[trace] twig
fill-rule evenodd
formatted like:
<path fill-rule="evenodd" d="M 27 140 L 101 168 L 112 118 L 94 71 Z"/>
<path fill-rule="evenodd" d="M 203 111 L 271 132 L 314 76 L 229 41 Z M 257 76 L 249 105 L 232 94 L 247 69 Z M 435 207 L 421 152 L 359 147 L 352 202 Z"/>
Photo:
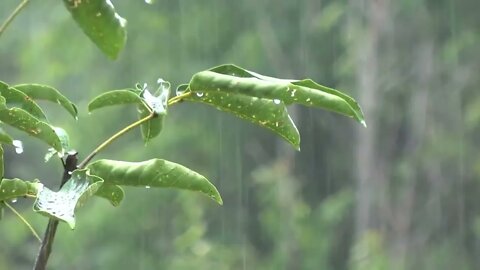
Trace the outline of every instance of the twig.
<path fill-rule="evenodd" d="M 29 2 L 29 0 L 23 0 L 15 9 L 9 16 L 2 24 L 0 27 L 0 36 L 2 35 L 5 30 L 14 19 L 20 12 Z"/>
<path fill-rule="evenodd" d="M 35 237 L 40 242 L 42 241 L 38 234 L 30 223 L 17 211 L 16 210 L 15 208 L 5 201 L 3 203 L 21 220 L 30 230 Z"/>

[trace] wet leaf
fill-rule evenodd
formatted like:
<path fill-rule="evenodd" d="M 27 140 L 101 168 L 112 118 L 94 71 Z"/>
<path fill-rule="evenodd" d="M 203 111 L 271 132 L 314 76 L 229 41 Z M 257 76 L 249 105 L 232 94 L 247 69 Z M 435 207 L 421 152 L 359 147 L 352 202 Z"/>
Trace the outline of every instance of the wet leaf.
<path fill-rule="evenodd" d="M 22 84 L 20 85 L 16 85 L 12 87 L 22 92 L 32 99 L 35 100 L 44 100 L 53 102 L 58 104 L 66 110 L 76 119 L 78 112 L 76 107 L 74 103 L 67 98 L 56 89 L 49 86 L 37 84 Z"/>
<path fill-rule="evenodd" d="M 70 12 L 73 18 L 83 31 L 105 55 L 112 59 L 116 59 L 126 43 L 126 20 L 117 14 L 110 0 L 91 0 L 87 1 L 83 0 L 63 0 L 67 8 Z"/>
<path fill-rule="evenodd" d="M 88 111 L 90 112 L 97 109 L 109 106 L 119 105 L 126 104 L 142 104 L 142 99 L 139 94 L 134 92 L 133 89 L 124 89 L 122 90 L 114 90 L 106 92 L 96 97 L 89 103 L 88 107 Z"/>
<path fill-rule="evenodd" d="M 32 136 L 37 138 L 43 141 L 52 147 L 59 152 L 63 151 L 62 150 L 61 140 L 60 139 L 55 132 L 52 126 L 44 122 L 39 120 L 27 112 L 19 108 L 13 108 L 9 109 L 5 107 L 5 103 L 0 102 L 0 121 L 27 133 Z"/>
<path fill-rule="evenodd" d="M 18 197 L 29 196 L 36 196 L 41 189 L 43 188 L 43 184 L 42 184 L 37 181 L 29 182 L 31 181 L 26 181 L 16 178 L 14 179 L 2 179 L 0 182 L 0 201 L 10 200 Z"/>
<path fill-rule="evenodd" d="M 45 187 L 44 187 L 38 192 L 34 207 L 34 211 L 52 218 L 54 218 L 66 222 L 73 230 L 75 227 L 75 209 L 82 206 L 86 201 L 96 193 L 103 182 L 103 180 L 95 176 L 89 174 L 87 169 L 77 170 L 73 172 L 71 177 L 59 191 L 55 192 Z"/>
<path fill-rule="evenodd" d="M 163 80 L 159 82 L 159 87 L 155 94 L 156 95 L 152 95 L 148 89 L 144 89 L 141 94 L 145 104 L 139 105 L 138 110 L 139 119 L 147 117 L 153 111 L 155 114 L 152 119 L 149 120 L 141 125 L 141 129 L 142 137 L 145 143 L 159 135 L 163 127 L 165 118 L 167 114 L 167 105 L 170 89 L 170 83 L 166 84 Z"/>
<path fill-rule="evenodd" d="M 288 113 L 285 104 L 279 100 L 272 100 L 247 96 L 238 94 L 233 94 L 222 92 L 207 92 L 203 94 L 193 94 L 184 99 L 190 101 L 201 102 L 213 106 L 219 110 L 231 113 L 241 118 L 271 130 L 283 138 L 298 150 L 300 147 L 300 135 L 294 123 Z"/>
<path fill-rule="evenodd" d="M 10 87 L 6 84 L 0 81 L 0 94 L 6 99 L 6 104 L 21 108 L 30 114 L 34 116 L 39 119 L 46 120 L 46 116 L 40 107 L 28 96 L 22 92 L 12 87 Z"/>
<path fill-rule="evenodd" d="M 62 151 L 58 151 L 53 148 L 49 148 L 44 158 L 45 162 L 48 162 L 56 153 L 59 157 L 63 157 L 66 151 L 70 150 L 70 145 L 69 136 L 67 132 L 63 129 L 58 127 L 53 127 L 54 130 L 60 140 L 62 148 Z"/>
<path fill-rule="evenodd" d="M 95 194 L 95 195 L 106 199 L 114 206 L 119 206 L 124 197 L 124 190 L 119 186 L 106 183 L 104 183 L 98 190 Z"/>
<path fill-rule="evenodd" d="M 8 134 L 1 128 L 0 129 L 0 143 L 8 144 L 12 145 L 13 143 L 13 138 Z"/>
<path fill-rule="evenodd" d="M 109 184 L 127 186 L 154 187 L 169 187 L 197 191 L 207 195 L 218 203 L 222 205 L 222 200 L 220 195 L 214 185 L 209 182 L 205 177 L 181 165 L 168 161 L 160 159 L 152 159 L 144 162 L 130 162 L 111 160 L 99 160 L 88 165 L 91 174 L 99 177 Z"/>
<path fill-rule="evenodd" d="M 233 65 L 224 65 L 200 72 L 194 75 L 189 84 L 190 90 L 197 93 L 218 92 L 223 92 L 273 100 L 282 100 L 286 105 L 293 104 L 298 104 L 322 108 L 328 110 L 347 116 L 354 118 L 359 122 L 365 125 L 364 116 L 357 103 L 351 97 L 336 90 L 322 86 L 308 79 L 303 81 L 278 79 L 258 74 L 238 67 Z"/>

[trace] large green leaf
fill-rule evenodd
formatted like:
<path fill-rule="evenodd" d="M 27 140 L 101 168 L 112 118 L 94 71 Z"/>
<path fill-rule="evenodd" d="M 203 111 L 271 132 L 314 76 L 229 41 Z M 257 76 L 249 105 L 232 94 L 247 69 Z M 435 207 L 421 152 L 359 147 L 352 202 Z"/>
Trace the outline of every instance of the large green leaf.
<path fill-rule="evenodd" d="M 55 218 L 65 222 L 73 229 L 75 228 L 75 209 L 81 206 L 91 197 L 95 194 L 103 183 L 103 180 L 93 175 L 90 175 L 86 169 L 73 171 L 72 176 L 59 191 L 55 192 L 45 187 L 44 187 L 38 192 L 34 207 L 34 211 L 47 216 L 51 218 Z"/>
<path fill-rule="evenodd" d="M 318 107 L 354 118 L 365 126 L 364 116 L 357 103 L 350 97 L 336 90 L 322 86 L 310 80 L 302 80 L 302 81 L 278 79 L 258 74 L 238 67 L 233 65 L 224 65 L 200 72 L 194 75 L 189 83 L 189 87 L 191 91 L 202 94 L 209 92 L 223 92 L 233 94 L 239 94 L 248 96 L 273 100 L 280 100 L 287 104 L 297 104 Z"/>
<path fill-rule="evenodd" d="M 227 93 L 223 92 L 207 92 L 202 94 L 197 93 L 186 97 L 185 100 L 200 102 L 213 106 L 222 111 L 231 113 L 241 118 L 269 129 L 279 135 L 292 145 L 299 151 L 300 145 L 300 135 L 294 123 L 288 113 L 284 103 L 279 100 L 272 100 L 261 98 L 245 96 L 245 95 Z"/>
<path fill-rule="evenodd" d="M 63 152 L 61 141 L 54 130 L 52 126 L 44 122 L 39 120 L 27 112 L 19 108 L 6 108 L 3 96 L 0 102 L 0 121 L 25 132 L 32 136 L 37 138 L 45 142 L 59 152 Z"/>
<path fill-rule="evenodd" d="M 43 189 L 43 185 L 37 181 L 30 182 L 16 178 L 14 179 L 2 179 L 0 182 L 0 201 L 9 200 L 14 199 L 18 197 L 29 196 L 36 196 L 39 191 Z"/>
<path fill-rule="evenodd" d="M 56 89 L 49 86 L 37 84 L 23 84 L 19 85 L 16 85 L 12 87 L 22 92 L 32 99 L 37 100 L 45 100 L 53 102 L 58 104 L 62 106 L 66 110 L 76 119 L 78 111 L 77 111 L 76 105 L 63 95 Z"/>
<path fill-rule="evenodd" d="M 209 182 L 205 177 L 181 165 L 168 161 L 160 159 L 153 159 L 143 162 L 130 162 L 111 160 L 99 160 L 88 165 L 91 174 L 99 177 L 109 184 L 131 186 L 154 187 L 169 187 L 197 191 L 202 193 L 208 196 L 220 204 L 222 204 L 222 200 L 220 195 L 214 185 Z"/>
<path fill-rule="evenodd" d="M 94 98 L 88 105 L 88 111 L 90 112 L 97 109 L 109 106 L 125 104 L 142 104 L 142 99 L 139 94 L 140 93 L 135 93 L 133 89 L 125 89 L 121 90 L 114 90 L 106 92 Z"/>
<path fill-rule="evenodd" d="M 67 8 L 70 12 L 73 18 L 81 28 L 86 35 L 91 39 L 102 52 L 112 59 L 116 59 L 119 53 L 124 47 L 126 40 L 126 20 L 117 14 L 110 0 L 63 0 Z"/>
<path fill-rule="evenodd" d="M 10 87 L 6 84 L 0 81 L 0 94 L 6 99 L 6 104 L 10 104 L 21 108 L 32 115 L 39 119 L 45 120 L 46 116 L 40 107 L 28 96 L 24 93 L 12 87 Z"/>

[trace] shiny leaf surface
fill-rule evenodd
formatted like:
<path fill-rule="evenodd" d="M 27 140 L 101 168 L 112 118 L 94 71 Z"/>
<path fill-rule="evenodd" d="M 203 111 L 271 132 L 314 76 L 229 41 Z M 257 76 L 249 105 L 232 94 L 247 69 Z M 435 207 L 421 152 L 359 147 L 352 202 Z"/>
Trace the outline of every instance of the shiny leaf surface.
<path fill-rule="evenodd" d="M 126 43 L 126 20 L 117 14 L 110 0 L 63 0 L 67 9 L 69 10 L 73 18 L 83 31 L 105 55 L 112 59 L 116 59 Z"/>
<path fill-rule="evenodd" d="M 87 166 L 90 170 L 91 174 L 99 177 L 109 184 L 130 186 L 151 187 L 168 187 L 196 191 L 200 192 L 208 196 L 220 204 L 222 204 L 222 200 L 220 195 L 214 185 L 209 182 L 205 177 L 181 165 L 168 161 L 160 159 L 152 159 L 144 162 L 130 162 L 111 160 L 99 160 Z"/>
<path fill-rule="evenodd" d="M 49 86 L 37 84 L 22 84 L 20 85 L 16 85 L 12 87 L 22 92 L 32 99 L 35 100 L 44 100 L 53 102 L 58 104 L 66 110 L 76 119 L 78 112 L 75 104 L 62 94 L 56 89 Z"/>

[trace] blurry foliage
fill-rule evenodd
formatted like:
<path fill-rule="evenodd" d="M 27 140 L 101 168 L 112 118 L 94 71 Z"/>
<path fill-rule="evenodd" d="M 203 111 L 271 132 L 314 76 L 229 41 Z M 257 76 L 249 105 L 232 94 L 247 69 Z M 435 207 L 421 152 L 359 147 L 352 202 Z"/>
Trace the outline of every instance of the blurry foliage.
<path fill-rule="evenodd" d="M 352 1 L 315 0 L 221 1 L 157 1 L 151 7 L 140 1 L 116 1 L 117 10 L 128 19 L 129 41 L 116 63 L 108 61 L 82 35 L 60 2 L 34 1 L 2 37 L 0 53 L 0 75 L 13 85 L 27 81 L 47 84 L 68 91 L 65 95 L 76 101 L 80 110 L 78 127 L 71 126 L 68 114 L 54 119 L 71 133 L 71 140 L 90 149 L 99 143 L 91 138 L 104 138 L 130 120 L 123 109 L 114 108 L 97 119 L 102 129 L 91 129 L 86 107 L 89 99 L 105 89 L 115 89 L 157 77 L 171 78 L 172 84 L 187 81 L 191 73 L 222 62 L 234 62 L 264 74 L 274 74 L 279 77 L 297 77 L 301 74 L 341 89 L 359 89 L 355 63 L 362 53 L 359 45 L 368 38 L 364 23 L 368 18 L 368 2 L 387 4 L 388 19 L 382 30 L 378 51 L 380 71 L 376 82 L 380 90 L 376 117 L 367 120 L 376 126 L 377 140 L 375 147 L 381 151 L 379 167 L 385 168 L 388 182 L 387 202 L 395 207 L 376 212 L 376 219 L 384 222 L 361 235 L 355 235 L 354 209 L 357 190 L 352 149 L 356 131 L 347 119 L 323 112 L 297 109 L 295 117 L 302 135 L 302 151 L 284 160 L 285 151 L 269 132 L 201 106 L 179 106 L 170 112 L 161 140 L 153 141 L 145 148 L 132 132 L 102 154 L 134 161 L 161 156 L 187 165 L 194 163 L 199 172 L 208 174 L 229 201 L 221 208 L 214 207 L 214 203 L 181 191 L 127 189 L 127 202 L 114 210 L 100 199 L 89 204 L 89 215 L 78 215 L 80 225 L 73 233 L 63 225 L 54 248 L 61 256 L 52 256 L 51 269 L 60 269 L 66 264 L 75 269 L 336 269 L 476 269 L 480 247 L 478 193 L 480 189 L 479 116 L 480 55 L 477 46 L 480 42 L 478 11 L 480 2 L 475 0 L 459 1 L 361 1 L 363 9 L 355 10 Z M 7 211 L 0 225 L 0 269 L 22 269 L 30 267 L 38 246 L 26 228 L 18 225 L 18 220 Z M 44 149 L 38 142 L 27 142 L 25 155 L 15 155 L 12 148 L 5 148 L 7 175 L 30 178 L 30 171 L 38 172 L 39 178 L 56 180 L 59 174 L 53 165 L 38 164 Z M 45 220 L 32 214 L 28 206 L 20 200 L 16 205 L 37 228 L 45 226 Z M 1 1 L 0 18 L 4 18 L 16 3 L 12 1 Z M 421 63 L 433 65 L 425 81 L 418 75 L 425 70 Z M 407 250 L 405 257 L 397 257 L 398 245 L 406 243 Z M 427 102 L 416 104 L 417 93 L 426 92 Z M 416 50 L 423 44 L 430 48 L 431 59 L 422 59 L 430 52 Z M 420 129 L 412 128 L 423 116 Z M 410 223 L 404 228 L 404 217 L 410 218 Z M 410 207 L 411 213 L 403 214 Z"/>

